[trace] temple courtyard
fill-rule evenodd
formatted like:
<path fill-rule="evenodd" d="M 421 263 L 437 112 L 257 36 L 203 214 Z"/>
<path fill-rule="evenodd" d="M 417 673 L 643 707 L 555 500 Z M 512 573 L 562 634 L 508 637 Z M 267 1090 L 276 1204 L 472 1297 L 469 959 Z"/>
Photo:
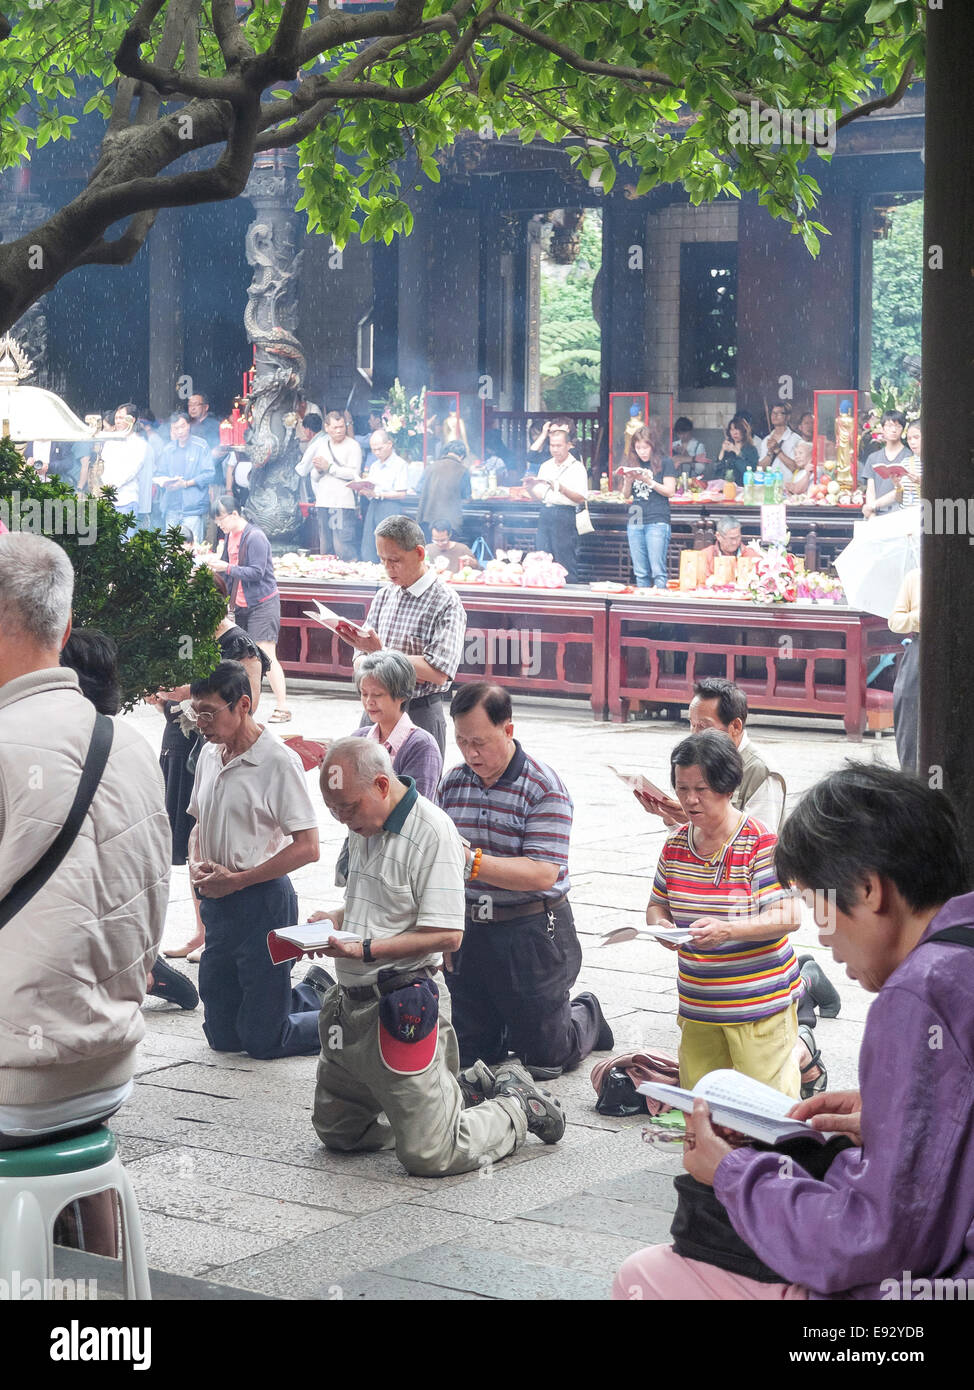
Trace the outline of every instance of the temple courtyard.
<path fill-rule="evenodd" d="M 614 1272 L 629 1252 L 668 1238 L 682 1146 L 645 1142 L 646 1115 L 623 1120 L 599 1116 L 589 1075 L 594 1058 L 550 1085 L 565 1107 L 569 1124 L 562 1143 L 548 1147 L 531 1137 L 517 1155 L 475 1174 L 439 1179 L 411 1178 L 390 1153 L 346 1157 L 325 1152 L 311 1127 L 315 1058 L 262 1061 L 211 1052 L 201 1033 L 201 1011 L 183 1012 L 150 998 L 135 1094 L 111 1122 L 138 1194 L 156 1298 L 419 1299 L 606 1299 Z M 597 949 L 597 935 L 618 924 L 641 924 L 664 832 L 605 766 L 640 768 L 655 781 L 668 786 L 668 752 L 688 726 L 653 720 L 620 725 L 593 723 L 585 706 L 516 699 L 515 737 L 560 773 L 576 803 L 571 848 L 571 899 L 585 958 L 577 987 L 595 991 L 616 1034 L 616 1051 L 677 1051 L 675 955 L 645 941 Z M 787 778 L 790 805 L 809 785 L 851 756 L 897 761 L 891 735 L 850 745 L 838 721 L 810 724 L 756 715 L 748 728 L 767 761 Z M 869 998 L 822 949 L 810 925 L 794 938 L 801 951 L 813 952 L 842 995 L 841 1015 L 816 1029 L 833 1090 L 855 1085 L 857 1057 Z M 293 687 L 291 732 L 334 739 L 359 723 L 358 702 L 346 692 L 307 683 Z M 293 876 L 303 914 L 341 902 L 332 877 L 343 832 L 321 806 L 321 860 Z M 186 869 L 174 872 L 164 946 L 175 947 L 190 938 L 193 920 Z M 99 1296 L 113 1298 L 118 1283 L 111 1262 L 66 1255 L 65 1269 L 99 1276 Z M 163 722 L 156 710 L 142 707 L 127 717 L 158 748 Z M 460 760 L 450 741 L 445 767 Z M 195 978 L 197 967 L 175 962 Z"/>

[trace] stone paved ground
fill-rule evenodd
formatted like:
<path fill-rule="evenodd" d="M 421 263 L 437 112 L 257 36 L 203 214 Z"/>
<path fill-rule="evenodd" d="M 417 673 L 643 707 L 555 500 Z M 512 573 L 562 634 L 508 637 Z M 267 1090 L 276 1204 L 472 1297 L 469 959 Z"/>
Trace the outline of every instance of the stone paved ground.
<path fill-rule="evenodd" d="M 596 1114 L 588 1064 L 553 1083 L 570 1120 L 563 1142 L 550 1148 L 531 1138 L 519 1153 L 486 1173 L 437 1180 L 409 1177 L 392 1154 L 339 1156 L 324 1152 L 309 1123 L 316 1062 L 311 1057 L 263 1062 L 211 1053 L 202 1037 L 200 1013 L 183 1013 L 150 999 L 135 1095 L 113 1121 L 141 1206 L 150 1264 L 154 1270 L 207 1282 L 189 1285 L 181 1277 L 157 1280 L 157 1295 L 215 1297 L 446 1299 L 604 1299 L 616 1268 L 628 1253 L 668 1236 L 679 1147 L 663 1149 L 643 1142 L 643 1120 L 604 1118 Z M 593 950 L 595 936 L 615 924 L 641 922 L 663 833 L 604 765 L 638 766 L 662 783 L 679 726 L 658 721 L 595 725 L 577 705 L 521 701 L 516 708 L 517 734 L 531 751 L 560 770 L 576 806 L 571 854 L 572 900 L 585 958 L 578 986 L 597 992 L 622 1051 L 645 1046 L 676 1052 L 674 956 L 647 942 Z M 781 720 L 754 720 L 753 735 L 796 795 L 851 753 L 896 762 L 891 738 L 850 746 L 837 722 L 809 729 Z M 799 946 L 814 951 L 843 996 L 841 1016 L 821 1023 L 817 1032 L 834 1087 L 852 1086 L 868 997 L 844 976 L 807 926 L 798 935 Z M 322 694 L 307 685 L 294 699 L 294 732 L 335 738 L 358 724 L 358 707 L 348 695 Z M 320 862 L 294 875 L 303 912 L 337 903 L 331 880 L 341 829 L 322 809 Z M 193 918 L 185 869 L 175 869 L 165 943 L 174 947 L 189 937 Z M 128 717 L 157 745 L 162 718 L 146 708 Z M 451 742 L 446 766 L 458 760 Z"/>

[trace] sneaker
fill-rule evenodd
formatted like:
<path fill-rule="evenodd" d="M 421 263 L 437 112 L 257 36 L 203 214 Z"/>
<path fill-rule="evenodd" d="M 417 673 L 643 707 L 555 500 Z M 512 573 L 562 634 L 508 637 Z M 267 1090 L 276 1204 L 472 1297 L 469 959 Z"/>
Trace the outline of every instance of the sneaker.
<path fill-rule="evenodd" d="M 335 986 L 336 982 L 328 972 L 318 965 L 313 964 L 309 968 L 304 978 L 303 982 L 313 989 L 322 1003 L 326 994 Z"/>
<path fill-rule="evenodd" d="M 800 1025 L 798 1030 L 800 1039 L 810 1054 L 809 1059 L 800 1069 L 801 1075 L 800 1098 L 806 1100 L 826 1090 L 828 1082 L 828 1075 L 812 1030 L 806 1025 Z M 811 1073 L 817 1069 L 818 1075 L 812 1078 Z"/>
<path fill-rule="evenodd" d="M 584 1001 L 592 1007 L 599 1024 L 599 1029 L 593 1047 L 593 1051 L 610 1051 L 615 1045 L 614 1035 L 610 1026 L 605 1018 L 599 1000 L 592 992 L 582 992 L 571 1003 L 580 1003 Z"/>
<path fill-rule="evenodd" d="M 563 1074 L 563 1068 L 559 1066 L 546 1067 L 527 1064 L 526 1069 L 532 1079 L 543 1081 L 548 1081 L 555 1080 Z"/>
<path fill-rule="evenodd" d="M 526 1113 L 528 1131 L 547 1144 L 557 1143 L 563 1136 L 566 1126 L 566 1119 L 560 1103 L 546 1091 L 534 1085 L 530 1076 L 525 1069 L 513 1063 L 506 1063 L 497 1071 L 494 1098 L 508 1097 L 517 1100 Z"/>
<path fill-rule="evenodd" d="M 457 1078 L 463 1098 L 463 1109 L 476 1106 L 493 1097 L 495 1092 L 496 1080 L 494 1074 L 483 1062 L 479 1060 L 471 1066 L 461 1071 Z"/>
<path fill-rule="evenodd" d="M 160 956 L 154 963 L 151 971 L 153 982 L 147 993 L 177 1005 L 181 1008 L 188 1011 L 196 1009 L 200 1001 L 198 992 L 190 979 L 169 965 Z"/>
<path fill-rule="evenodd" d="M 838 1016 L 841 1006 L 841 999 L 835 987 L 827 977 L 818 962 L 809 954 L 799 958 L 800 973 L 811 998 L 817 1007 L 822 1018 L 834 1018 Z"/>

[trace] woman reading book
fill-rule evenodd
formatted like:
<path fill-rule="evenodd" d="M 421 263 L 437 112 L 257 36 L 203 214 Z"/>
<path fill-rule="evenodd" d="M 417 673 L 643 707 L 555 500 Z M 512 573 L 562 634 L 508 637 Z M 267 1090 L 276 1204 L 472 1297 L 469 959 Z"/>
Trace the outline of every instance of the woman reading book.
<path fill-rule="evenodd" d="M 974 1279 L 974 973 L 974 898 L 960 824 L 948 797 L 918 779 L 875 763 L 849 763 L 806 793 L 783 827 L 775 857 L 778 879 L 813 893 L 820 939 L 853 980 L 876 997 L 868 1013 L 859 1058 L 860 1091 L 825 1093 L 793 1107 L 791 1117 L 853 1140 L 817 1176 L 796 1165 L 783 1181 L 782 1153 L 729 1144 L 713 1130 L 705 1102 L 698 1100 L 688 1121 L 683 1166 L 697 1182 L 711 1187 L 736 1234 L 771 1273 L 771 1280 L 744 1277 L 716 1250 L 708 1261 L 686 1258 L 671 1246 L 653 1246 L 626 1259 L 617 1276 L 613 1296 L 622 1299 L 892 1299 L 969 1298 Z"/>
<path fill-rule="evenodd" d="M 671 753 L 671 781 L 688 820 L 664 843 L 646 916 L 648 926 L 683 927 L 692 931 L 693 942 L 678 947 L 679 956 L 680 1085 L 690 1090 L 703 1075 L 720 1068 L 733 1068 L 799 1099 L 800 1073 L 794 1054 L 798 1037 L 797 1000 L 804 986 L 788 934 L 800 925 L 800 901 L 783 888 L 774 869 L 775 834 L 731 804 L 744 772 L 740 754 L 726 735 L 710 730 L 684 739 Z"/>

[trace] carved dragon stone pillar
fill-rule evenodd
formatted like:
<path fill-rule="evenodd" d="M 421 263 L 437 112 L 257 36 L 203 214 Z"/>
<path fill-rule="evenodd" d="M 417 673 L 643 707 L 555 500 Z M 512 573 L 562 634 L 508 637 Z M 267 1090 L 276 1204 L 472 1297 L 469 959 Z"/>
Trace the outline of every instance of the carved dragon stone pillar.
<path fill-rule="evenodd" d="M 253 469 L 247 515 L 265 531 L 271 541 L 293 542 L 299 522 L 297 464 L 301 447 L 295 436 L 298 399 L 307 364 L 295 331 L 298 311 L 299 272 L 303 253 L 298 250 L 298 217 L 295 213 L 297 156 L 294 152 L 281 150 L 258 156 L 245 192 L 255 208 L 256 217 L 246 233 L 246 258 L 254 270 L 244 320 L 248 336 L 256 349 L 251 428 L 249 440 Z"/>

